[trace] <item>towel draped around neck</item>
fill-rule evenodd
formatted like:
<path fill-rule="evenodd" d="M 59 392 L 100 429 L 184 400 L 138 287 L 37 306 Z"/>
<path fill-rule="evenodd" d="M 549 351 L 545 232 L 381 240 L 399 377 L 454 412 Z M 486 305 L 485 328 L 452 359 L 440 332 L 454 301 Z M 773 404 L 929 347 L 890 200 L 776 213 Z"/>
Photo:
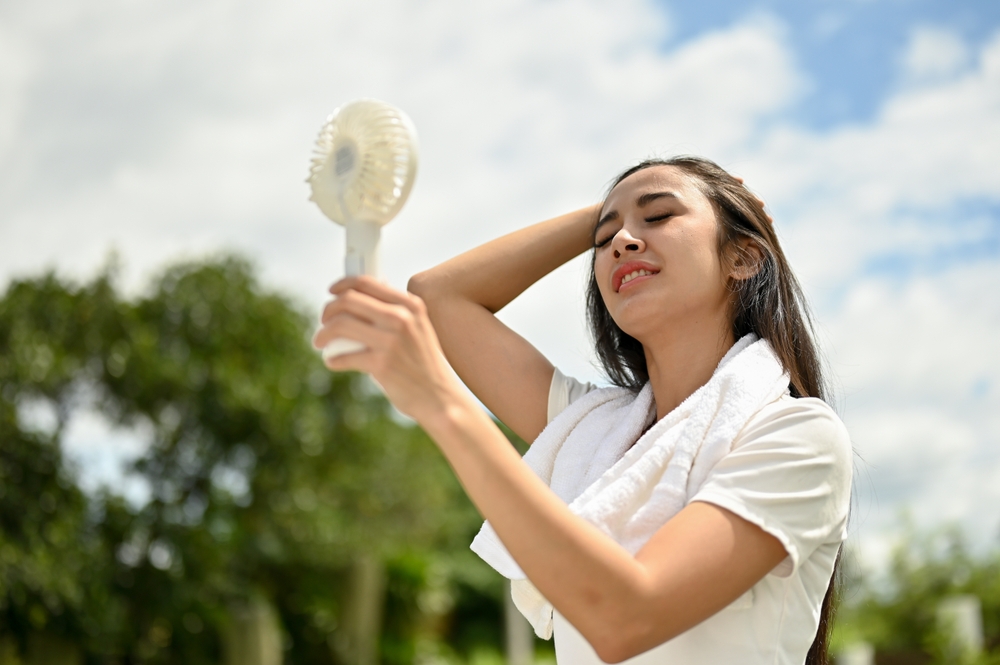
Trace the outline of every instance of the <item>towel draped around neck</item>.
<path fill-rule="evenodd" d="M 587 520 L 633 555 L 672 517 L 684 507 L 722 457 L 729 452 L 738 433 L 755 413 L 785 393 L 790 380 L 769 343 L 751 334 L 740 339 L 725 355 L 709 381 L 648 430 L 656 415 L 651 386 L 647 383 L 638 394 L 620 387 L 595 389 L 572 403 L 546 426 L 525 455 L 524 462 L 578 515 Z M 471 545 L 471 549 L 511 582 L 513 601 L 541 638 L 551 638 L 553 608 L 522 571 L 487 520 Z"/>

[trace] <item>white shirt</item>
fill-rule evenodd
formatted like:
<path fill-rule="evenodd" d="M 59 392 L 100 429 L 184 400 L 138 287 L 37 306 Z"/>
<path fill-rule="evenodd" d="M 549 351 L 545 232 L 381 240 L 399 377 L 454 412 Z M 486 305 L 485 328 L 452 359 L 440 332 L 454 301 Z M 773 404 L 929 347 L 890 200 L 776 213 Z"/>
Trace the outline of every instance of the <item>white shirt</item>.
<path fill-rule="evenodd" d="M 724 609 L 684 633 L 647 652 L 626 661 L 627 665 L 802 665 L 817 631 L 821 605 L 830 581 L 839 547 L 845 538 L 852 475 L 851 444 L 845 427 L 827 403 L 813 398 L 796 399 L 787 394 L 762 409 L 750 419 L 734 441 L 733 446 L 689 500 L 706 502 L 725 508 L 779 539 L 789 556 L 746 593 Z M 554 634 L 557 662 L 561 665 L 596 665 L 603 663 L 579 632 L 558 611 L 554 614 Z M 549 422 L 568 405 L 595 387 L 564 376 L 556 369 L 549 391 L 548 416 Z"/>

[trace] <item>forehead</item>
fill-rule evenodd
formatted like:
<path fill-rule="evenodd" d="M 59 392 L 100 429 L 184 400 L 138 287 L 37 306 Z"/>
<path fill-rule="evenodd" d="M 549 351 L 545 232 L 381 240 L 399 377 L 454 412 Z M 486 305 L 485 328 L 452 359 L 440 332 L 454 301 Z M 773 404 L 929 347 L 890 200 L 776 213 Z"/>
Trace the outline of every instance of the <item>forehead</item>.
<path fill-rule="evenodd" d="M 656 192 L 672 192 L 679 198 L 690 204 L 707 201 L 692 178 L 676 167 L 664 165 L 645 168 L 629 176 L 616 185 L 609 194 L 605 202 L 604 210 L 611 210 L 612 208 L 630 204 L 644 194 Z"/>

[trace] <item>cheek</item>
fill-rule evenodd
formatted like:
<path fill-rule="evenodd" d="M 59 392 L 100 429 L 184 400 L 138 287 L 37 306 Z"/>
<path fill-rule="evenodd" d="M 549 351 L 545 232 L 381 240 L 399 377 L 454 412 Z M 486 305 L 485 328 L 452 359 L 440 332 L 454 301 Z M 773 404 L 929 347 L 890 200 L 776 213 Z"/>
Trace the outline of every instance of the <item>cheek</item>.
<path fill-rule="evenodd" d="M 720 258 L 714 246 L 706 247 L 703 243 L 696 251 L 692 253 L 692 260 L 696 265 L 700 276 L 708 281 L 713 282 L 717 281 L 722 274 L 722 270 Z"/>
<path fill-rule="evenodd" d="M 711 301 L 716 302 L 728 299 L 729 295 L 728 282 L 724 273 L 722 264 L 716 252 L 712 251 L 700 257 L 699 267 L 702 294 Z"/>
<path fill-rule="evenodd" d="M 601 278 L 602 275 L 606 275 L 611 270 L 610 261 L 607 257 L 608 252 L 600 252 L 595 255 L 593 263 L 593 271 L 598 288 L 605 300 L 607 299 L 607 291 L 610 287 L 607 285 L 606 280 Z"/>
<path fill-rule="evenodd" d="M 684 238 L 685 252 L 691 262 L 700 275 L 714 277 L 721 273 L 721 262 L 719 251 L 718 229 L 716 225 L 704 223 L 691 228 Z"/>
<path fill-rule="evenodd" d="M 725 296 L 726 282 L 722 265 L 715 244 L 715 238 L 692 237 L 681 252 L 675 255 L 675 271 L 673 276 L 684 285 L 684 290 L 693 298 L 713 302 Z"/>

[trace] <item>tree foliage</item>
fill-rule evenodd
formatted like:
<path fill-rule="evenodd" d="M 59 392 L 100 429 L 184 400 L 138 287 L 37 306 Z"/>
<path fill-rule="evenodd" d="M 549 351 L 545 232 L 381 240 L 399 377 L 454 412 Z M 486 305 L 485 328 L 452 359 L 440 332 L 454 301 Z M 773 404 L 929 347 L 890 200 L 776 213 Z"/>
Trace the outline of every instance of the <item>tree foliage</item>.
<path fill-rule="evenodd" d="M 881 654 L 895 654 L 899 662 L 951 663 L 957 662 L 948 649 L 948 639 L 938 622 L 937 609 L 944 599 L 960 595 L 975 595 L 981 603 L 985 652 L 975 663 L 1000 663 L 1000 551 L 995 550 L 974 555 L 958 528 L 947 528 L 928 533 L 918 533 L 909 526 L 904 537 L 894 551 L 889 567 L 882 577 L 863 576 L 856 567 L 846 581 L 842 607 L 836 623 L 835 643 L 841 646 L 850 642 L 867 641 Z"/>
<path fill-rule="evenodd" d="M 311 319 L 286 297 L 260 287 L 248 263 L 233 257 L 169 267 L 143 296 L 129 299 L 117 291 L 112 269 L 80 286 L 51 275 L 11 284 L 0 303 L 0 633 L 13 637 L 23 653 L 32 634 L 54 635 L 81 646 L 89 662 L 219 663 L 221 636 L 232 604 L 261 593 L 280 610 L 289 662 L 328 663 L 336 657 L 330 647 L 340 622 L 345 570 L 359 552 L 390 563 L 389 613 L 383 647 L 387 662 L 405 662 L 420 634 L 443 634 L 445 627 L 423 625 L 426 588 L 437 560 L 456 559 L 449 571 L 477 566 L 463 554 L 478 518 L 441 457 L 420 429 L 405 423 L 364 376 L 328 373 L 308 343 Z M 150 501 L 135 507 L 111 487 L 93 496 L 82 492 L 60 449 L 68 425 L 81 409 L 93 409 L 115 424 L 146 438 L 147 448 L 132 469 L 150 488 Z M 473 587 L 486 598 L 494 596 L 493 582 Z"/>

